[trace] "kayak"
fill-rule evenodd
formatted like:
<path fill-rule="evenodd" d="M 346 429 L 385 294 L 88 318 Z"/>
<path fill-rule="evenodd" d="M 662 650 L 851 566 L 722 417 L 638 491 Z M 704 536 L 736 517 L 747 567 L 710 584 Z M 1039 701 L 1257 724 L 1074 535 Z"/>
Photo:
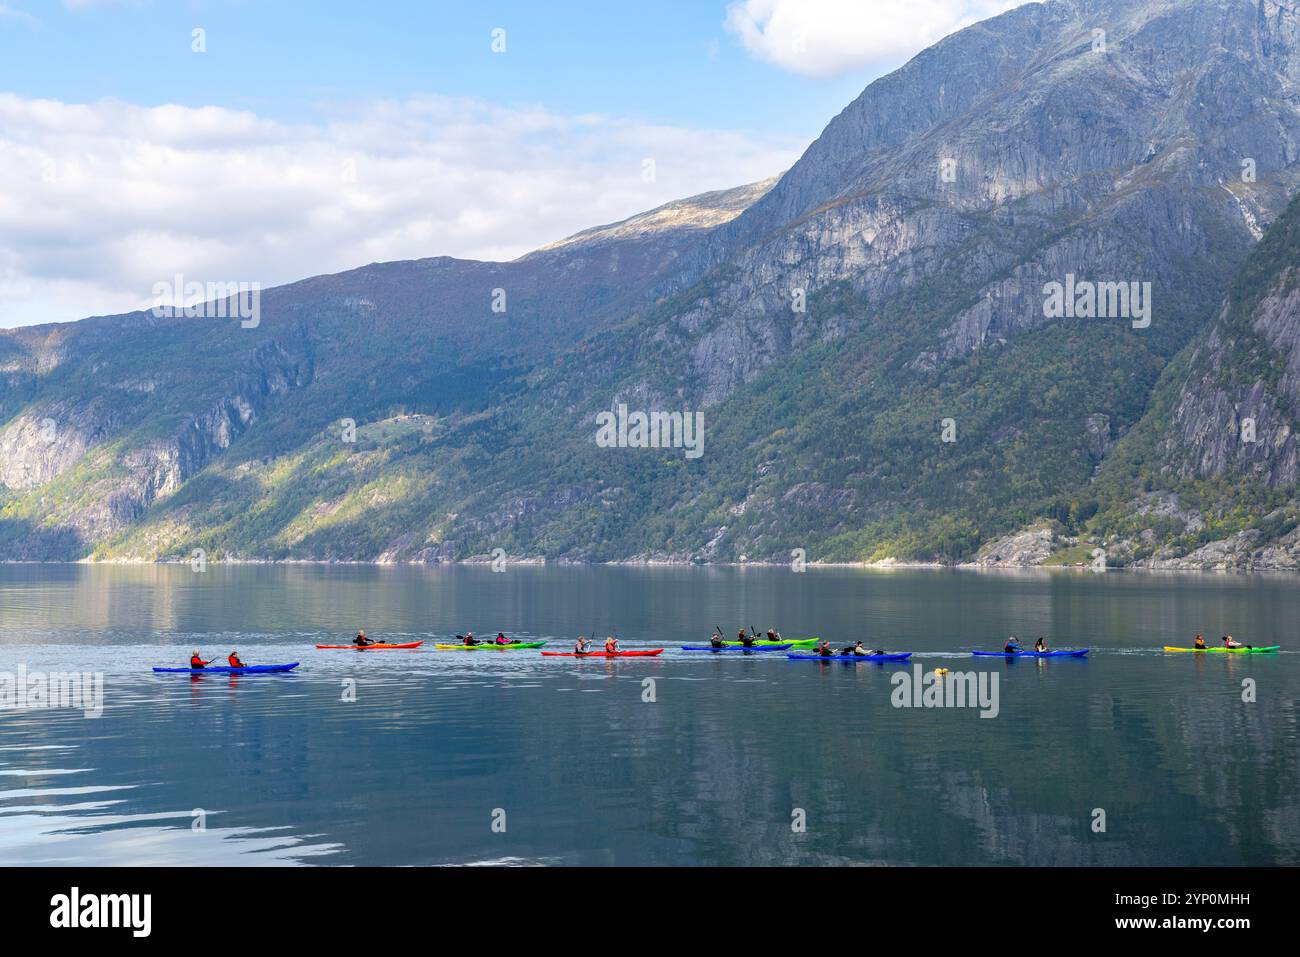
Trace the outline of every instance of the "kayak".
<path fill-rule="evenodd" d="M 376 650 L 409 649 L 416 648 L 423 644 L 423 640 L 418 642 L 397 644 L 391 643 L 376 643 L 371 645 L 359 646 L 354 644 L 336 645 L 323 645 L 319 644 L 315 646 L 318 649 L 352 649 L 361 651 Z"/>
<path fill-rule="evenodd" d="M 806 660 L 837 661 L 904 661 L 911 657 L 912 653 L 895 653 L 880 655 L 834 655 L 826 656 L 814 654 L 792 654 L 787 655 L 787 659 Z"/>
<path fill-rule="evenodd" d="M 267 665 L 253 665 L 241 667 L 217 666 L 210 666 L 203 668 L 170 668 L 154 667 L 153 671 L 157 673 L 187 673 L 191 674 L 218 673 L 252 674 L 286 672 L 298 667 L 299 663 L 295 662 L 287 664 Z"/>
<path fill-rule="evenodd" d="M 1272 653 L 1280 650 L 1280 646 L 1274 646 L 1247 648 L 1224 648 L 1220 647 L 1201 649 L 1164 646 L 1164 652 L 1173 652 L 1212 653 Z"/>
<path fill-rule="evenodd" d="M 660 654 L 664 651 L 663 647 L 657 649 L 614 652 L 596 651 L 579 654 L 571 652 L 541 652 L 542 656 L 587 658 L 590 657 L 628 657 L 655 656 Z"/>
<path fill-rule="evenodd" d="M 817 644 L 821 638 L 808 638 L 806 639 L 779 639 L 775 640 L 767 639 L 758 639 L 755 644 L 758 646 L 766 646 L 773 647 L 787 645 L 799 647 L 808 647 Z M 725 646 L 738 646 L 743 647 L 742 643 L 738 640 L 723 641 Z"/>
<path fill-rule="evenodd" d="M 711 646 L 681 646 L 681 650 L 693 652 L 731 653 L 760 652 L 776 652 L 786 650 L 792 647 L 792 642 L 782 644 L 745 647 L 733 647 L 715 648 Z"/>
<path fill-rule="evenodd" d="M 1081 658 L 1087 655 L 1090 649 L 1081 650 L 1037 652 L 1033 651 L 1025 651 L 1012 653 L 1002 652 L 973 651 L 972 656 L 1011 658 L 1022 658 L 1077 657 Z"/>
<path fill-rule="evenodd" d="M 470 646 L 459 644 L 444 644 L 440 643 L 435 645 L 435 649 L 444 651 L 451 650 L 467 651 L 488 650 L 510 650 L 538 648 L 544 646 L 547 642 L 544 640 L 532 642 L 516 642 L 505 644 L 482 644 Z"/>

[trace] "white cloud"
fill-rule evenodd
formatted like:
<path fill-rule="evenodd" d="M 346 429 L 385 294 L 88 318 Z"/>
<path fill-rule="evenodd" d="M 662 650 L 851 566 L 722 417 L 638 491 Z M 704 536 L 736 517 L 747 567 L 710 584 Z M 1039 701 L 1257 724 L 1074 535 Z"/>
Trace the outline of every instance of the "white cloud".
<path fill-rule="evenodd" d="M 1023 4 L 1026 0 L 737 0 L 728 5 L 725 23 L 750 53 L 785 70 L 813 77 L 833 77 L 874 65 L 892 65 L 915 54 L 958 29 Z"/>
<path fill-rule="evenodd" d="M 147 108 L 114 101 L 72 104 L 0 94 L 0 327 L 144 308 L 155 284 L 181 273 L 188 281 L 259 281 L 263 287 L 377 261 L 445 255 L 506 260 L 581 229 L 619 219 L 683 196 L 761 179 L 791 165 L 806 144 L 727 132 L 645 124 L 609 116 L 565 116 L 536 107 L 507 108 L 476 100 L 428 96 L 397 102 L 337 105 L 326 125 L 284 125 L 245 111 L 174 106 Z M 645 158 L 655 159 L 656 181 L 642 180 Z"/>
<path fill-rule="evenodd" d="M 4 3 L 0 3 L 0 18 L 20 20 L 29 24 L 35 25 L 38 22 L 36 18 L 24 11 Z"/>

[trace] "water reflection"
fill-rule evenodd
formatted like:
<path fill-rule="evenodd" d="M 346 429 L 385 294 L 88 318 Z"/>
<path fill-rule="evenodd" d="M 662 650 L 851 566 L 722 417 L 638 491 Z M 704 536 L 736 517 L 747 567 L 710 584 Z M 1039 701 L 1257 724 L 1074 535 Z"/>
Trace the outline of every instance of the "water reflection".
<path fill-rule="evenodd" d="M 1300 602 L 1291 579 L 831 571 L 796 575 L 778 569 L 510 569 L 238 568 L 0 567 L 0 666 L 104 672 L 104 717 L 54 710 L 0 712 L 0 864 L 895 864 L 1294 864 L 1300 861 L 1300 776 L 1296 744 L 1299 685 L 1294 651 L 1268 656 L 1170 656 L 1158 649 L 1200 631 L 1287 642 Z M 779 655 L 690 655 L 676 646 L 700 641 L 715 624 L 751 624 L 915 651 L 914 663 L 998 674 L 1002 709 L 994 721 L 972 711 L 893 708 L 890 665 L 790 661 Z M 594 626 L 633 645 L 668 647 L 660 658 L 582 661 L 515 652 L 437 653 L 432 642 L 469 629 L 565 644 Z M 152 665 L 182 665 L 192 647 L 221 656 L 236 647 L 248 662 L 303 661 L 297 672 L 279 675 L 152 675 Z M 1055 647 L 1093 647 L 1090 659 L 972 659 L 972 648 L 997 648 L 1008 633 L 1048 636 Z M 362 624 L 370 634 L 429 642 L 414 652 L 315 651 L 313 644 L 346 637 Z M 1090 829 L 1094 808 L 1106 809 L 1106 833 Z M 1259 687 L 1255 703 L 1242 702 L 1245 678 Z M 508 817 L 504 834 L 491 829 L 494 809 Z"/>

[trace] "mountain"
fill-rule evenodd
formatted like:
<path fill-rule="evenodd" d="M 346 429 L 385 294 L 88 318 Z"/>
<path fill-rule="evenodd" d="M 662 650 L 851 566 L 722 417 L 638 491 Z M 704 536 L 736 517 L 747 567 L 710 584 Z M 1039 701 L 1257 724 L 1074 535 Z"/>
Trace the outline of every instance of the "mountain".
<path fill-rule="evenodd" d="M 810 560 L 1063 561 L 1101 544 L 1116 562 L 1206 564 L 1193 553 L 1224 535 L 1250 534 L 1258 550 L 1290 533 L 1277 514 L 1295 480 L 1282 338 L 1245 336 L 1276 277 L 1251 249 L 1272 249 L 1300 179 L 1300 8 L 1271 0 L 1057 0 L 1024 6 L 949 37 L 866 89 L 779 180 L 690 199 L 572 237 L 506 264 L 436 259 L 380 264 L 264 292 L 259 325 L 132 314 L 0 334 L 0 558 L 182 559 L 199 547 L 216 557 L 441 561 L 493 553 L 564 560 L 788 560 L 797 549 Z M 701 417 L 702 451 L 602 447 L 596 440 L 600 412 L 620 409 Z M 1227 411 L 1253 410 L 1270 451 L 1241 451 L 1216 433 Z M 1107 318 L 1081 316 L 1074 294 L 1098 293 Z M 1051 290 L 1069 290 L 1070 309 L 1053 309 Z"/>
<path fill-rule="evenodd" d="M 1300 201 L 1298 197 L 1268 231 L 1229 290 L 1214 323 L 1168 368 L 1153 396 L 1151 411 L 1115 452 L 1098 483 L 1116 504 L 1095 522 L 1124 561 L 1155 568 L 1210 568 L 1255 570 L 1300 567 L 1300 498 L 1297 494 L 1298 436 L 1300 432 Z"/>

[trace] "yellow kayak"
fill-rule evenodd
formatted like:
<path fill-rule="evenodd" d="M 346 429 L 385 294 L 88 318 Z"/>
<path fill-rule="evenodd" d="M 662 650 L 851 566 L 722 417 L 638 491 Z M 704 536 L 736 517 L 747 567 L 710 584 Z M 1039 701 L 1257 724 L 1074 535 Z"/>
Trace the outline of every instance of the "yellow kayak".
<path fill-rule="evenodd" d="M 1168 652 L 1213 653 L 1265 653 L 1276 652 L 1280 650 L 1280 646 L 1257 647 L 1251 648 L 1244 647 L 1240 648 L 1226 648 L 1220 647 L 1201 649 L 1165 646 L 1163 651 Z"/>

